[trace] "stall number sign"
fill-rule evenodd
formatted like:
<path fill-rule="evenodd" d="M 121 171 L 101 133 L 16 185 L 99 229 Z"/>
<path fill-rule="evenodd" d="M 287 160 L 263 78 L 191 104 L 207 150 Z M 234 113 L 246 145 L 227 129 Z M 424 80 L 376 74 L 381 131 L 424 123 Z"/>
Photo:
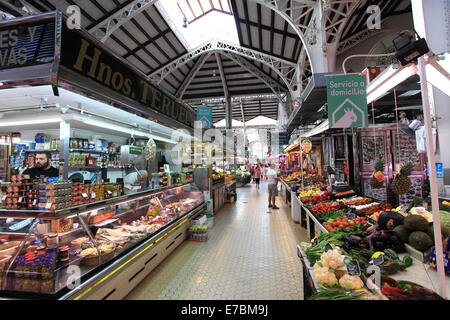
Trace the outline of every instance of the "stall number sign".
<path fill-rule="evenodd" d="M 362 75 L 340 75 L 336 76 L 331 76 L 327 77 L 327 96 L 328 108 L 329 128 L 362 128 L 367 127 L 368 123 L 367 96 L 367 86 L 365 77 Z"/>

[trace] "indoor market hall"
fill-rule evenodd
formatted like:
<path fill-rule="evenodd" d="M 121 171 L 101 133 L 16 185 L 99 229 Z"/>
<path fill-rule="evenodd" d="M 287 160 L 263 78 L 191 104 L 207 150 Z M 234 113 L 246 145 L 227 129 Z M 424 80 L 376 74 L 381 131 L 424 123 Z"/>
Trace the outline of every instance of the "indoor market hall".
<path fill-rule="evenodd" d="M 200 317 L 236 319 L 250 316 L 272 319 L 285 309 L 299 316 L 318 300 L 356 302 L 418 300 L 448 301 L 450 289 L 450 153 L 450 0 L 0 0 L 0 303 L 9 304 L 0 310 L 56 312 L 43 301 L 114 301 L 145 306 L 147 314 L 162 310 L 166 318 L 179 319 Z M 311 308 L 315 313 L 336 310 L 332 308 Z M 38 308 L 25 308 L 25 303 L 39 303 Z M 229 305 L 237 306 L 232 313 L 226 313 Z M 413 308 L 394 308 L 402 312 Z"/>

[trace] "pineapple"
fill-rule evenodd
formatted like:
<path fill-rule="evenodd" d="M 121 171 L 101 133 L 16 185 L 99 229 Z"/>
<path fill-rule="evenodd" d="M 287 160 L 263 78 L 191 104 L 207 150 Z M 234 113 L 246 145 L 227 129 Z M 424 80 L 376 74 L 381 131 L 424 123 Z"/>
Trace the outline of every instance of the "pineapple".
<path fill-rule="evenodd" d="M 391 189 L 395 194 L 400 195 L 408 193 L 411 183 L 409 176 L 413 170 L 414 166 L 414 162 L 408 161 L 401 166 L 401 170 L 399 174 L 394 180 L 391 185 Z"/>
<path fill-rule="evenodd" d="M 385 164 L 385 160 L 382 158 L 378 158 L 375 164 L 375 170 L 374 174 L 378 172 L 384 173 Z M 370 180 L 370 184 L 372 188 L 377 189 L 382 188 L 384 184 L 384 180 L 380 182 L 372 175 L 371 179 Z"/>

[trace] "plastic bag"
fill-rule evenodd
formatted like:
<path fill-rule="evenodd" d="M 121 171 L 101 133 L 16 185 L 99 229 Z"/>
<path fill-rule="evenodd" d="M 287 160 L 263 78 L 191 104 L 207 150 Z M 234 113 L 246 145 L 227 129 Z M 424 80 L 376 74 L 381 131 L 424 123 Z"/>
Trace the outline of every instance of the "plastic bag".
<path fill-rule="evenodd" d="M 416 145 L 417 151 L 419 154 L 422 153 L 426 153 L 427 150 L 426 145 L 425 127 L 423 126 L 419 127 L 415 132 L 416 140 Z"/>

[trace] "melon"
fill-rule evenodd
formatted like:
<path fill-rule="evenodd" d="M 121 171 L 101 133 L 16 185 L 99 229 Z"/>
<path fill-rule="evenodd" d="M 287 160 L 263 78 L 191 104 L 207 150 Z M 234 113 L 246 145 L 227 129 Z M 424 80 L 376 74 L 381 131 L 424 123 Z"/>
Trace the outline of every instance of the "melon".
<path fill-rule="evenodd" d="M 433 246 L 433 241 L 431 237 L 426 233 L 421 231 L 414 231 L 416 232 L 412 232 L 409 236 L 409 244 L 414 248 L 420 251 L 424 252 Z"/>
<path fill-rule="evenodd" d="M 421 231 L 426 232 L 429 226 L 429 223 L 426 218 L 423 217 L 419 215 L 410 215 L 406 217 L 405 216 L 404 223 L 405 227 L 411 232 L 417 231 Z"/>
<path fill-rule="evenodd" d="M 408 229 L 403 225 L 398 225 L 400 226 L 396 226 L 393 230 L 396 235 L 400 238 L 402 242 L 407 243 L 409 238 L 410 233 Z"/>

